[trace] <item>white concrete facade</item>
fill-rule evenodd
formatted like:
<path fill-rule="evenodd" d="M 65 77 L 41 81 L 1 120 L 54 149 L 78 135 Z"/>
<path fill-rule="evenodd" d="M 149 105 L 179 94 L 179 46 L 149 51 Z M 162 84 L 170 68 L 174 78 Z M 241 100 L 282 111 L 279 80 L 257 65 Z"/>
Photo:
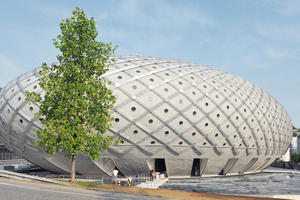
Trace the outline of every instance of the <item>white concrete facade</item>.
<path fill-rule="evenodd" d="M 112 171 L 115 166 L 125 175 L 131 175 L 147 172 L 151 166 L 157 171 L 165 170 L 168 176 L 212 175 L 221 174 L 235 174 L 262 170 L 286 152 L 292 140 L 293 129 L 290 119 L 283 107 L 269 94 L 257 86 L 242 78 L 220 70 L 190 62 L 172 59 L 143 56 L 115 56 L 116 61 L 102 78 L 112 82 L 111 88 L 118 100 L 110 114 L 117 120 L 113 123 L 113 127 L 104 134 L 123 137 L 124 143 L 110 149 L 106 152 L 101 154 L 98 161 L 92 161 L 85 154 L 80 153 L 77 160 L 76 169 L 78 173 L 90 175 L 95 174 L 99 175 L 104 174 L 112 175 Z M 40 68 L 36 68 L 32 71 L 21 75 L 6 85 L 0 93 L 0 138 L 8 148 L 36 164 L 57 173 L 70 173 L 70 161 L 59 154 L 51 156 L 45 153 L 43 148 L 33 148 L 30 142 L 37 139 L 35 132 L 37 128 L 41 129 L 41 125 L 34 115 L 40 107 L 24 104 L 26 90 L 44 93 L 38 84 L 40 79 L 38 72 Z"/>

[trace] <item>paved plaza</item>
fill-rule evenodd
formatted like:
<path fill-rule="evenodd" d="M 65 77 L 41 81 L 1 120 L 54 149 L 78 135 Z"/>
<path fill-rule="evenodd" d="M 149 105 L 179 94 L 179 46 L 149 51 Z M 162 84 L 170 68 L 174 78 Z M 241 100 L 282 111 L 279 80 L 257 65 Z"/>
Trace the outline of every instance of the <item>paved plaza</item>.
<path fill-rule="evenodd" d="M 287 198 L 292 199 L 300 199 L 300 175 L 299 171 L 291 170 L 286 170 L 278 168 L 267 168 L 264 172 L 255 174 L 242 175 L 238 176 L 210 177 L 202 177 L 199 179 L 196 178 L 192 179 L 170 179 L 169 182 L 163 185 L 161 189 L 166 189 L 186 191 L 196 192 L 217 194 L 238 195 L 248 196 L 267 197 Z"/>

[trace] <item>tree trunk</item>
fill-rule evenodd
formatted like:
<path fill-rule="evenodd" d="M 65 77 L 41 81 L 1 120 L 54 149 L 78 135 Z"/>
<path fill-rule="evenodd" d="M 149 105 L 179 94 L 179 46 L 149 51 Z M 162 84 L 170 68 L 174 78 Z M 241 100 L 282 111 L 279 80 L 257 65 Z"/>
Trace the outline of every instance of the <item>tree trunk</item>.
<path fill-rule="evenodd" d="M 71 174 L 71 178 L 70 182 L 75 182 L 75 171 L 76 173 L 75 168 L 75 161 L 76 155 L 72 155 L 72 159 Z"/>

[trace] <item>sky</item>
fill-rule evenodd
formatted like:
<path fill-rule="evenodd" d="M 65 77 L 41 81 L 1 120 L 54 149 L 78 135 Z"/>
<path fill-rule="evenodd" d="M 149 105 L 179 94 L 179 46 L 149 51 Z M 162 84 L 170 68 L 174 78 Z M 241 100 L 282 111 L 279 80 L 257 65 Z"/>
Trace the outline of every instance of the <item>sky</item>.
<path fill-rule="evenodd" d="M 40 66 L 45 62 L 49 64 L 57 61 L 56 56 L 60 54 L 59 50 L 55 48 L 52 42 L 60 33 L 59 23 L 62 19 L 71 17 L 75 6 L 85 10 L 87 17 L 93 17 L 98 23 L 97 29 L 99 33 L 97 40 L 105 42 L 111 42 L 119 47 L 115 54 L 144 55 L 171 58 L 198 63 L 222 70 L 239 76 L 259 86 L 278 100 L 288 113 L 295 127 L 300 128 L 300 69 L 299 65 L 300 57 L 300 1 L 296 0 L 169 0 L 88 0 L 84 1 L 76 0 L 50 0 L 0 0 L 0 87 L 4 87 L 9 82 L 21 74 Z"/>

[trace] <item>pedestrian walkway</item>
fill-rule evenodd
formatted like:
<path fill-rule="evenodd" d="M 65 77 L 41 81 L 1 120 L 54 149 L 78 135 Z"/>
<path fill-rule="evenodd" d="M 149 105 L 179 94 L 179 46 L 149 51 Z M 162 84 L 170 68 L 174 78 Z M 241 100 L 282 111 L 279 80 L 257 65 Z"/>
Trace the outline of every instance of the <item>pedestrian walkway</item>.
<path fill-rule="evenodd" d="M 5 170 L 0 170 L 0 177 L 4 177 L 8 178 L 17 179 L 30 180 L 46 182 L 51 183 L 67 185 L 72 185 L 72 183 L 63 182 L 50 179 L 43 178 L 41 177 L 28 175 L 20 173 L 13 172 Z"/>
<path fill-rule="evenodd" d="M 168 180 L 168 178 L 158 178 L 160 179 L 155 179 L 152 181 L 148 181 L 140 183 L 142 184 L 137 185 L 137 187 L 145 188 L 149 188 L 156 189 L 160 187 L 161 185 L 165 184 Z"/>

